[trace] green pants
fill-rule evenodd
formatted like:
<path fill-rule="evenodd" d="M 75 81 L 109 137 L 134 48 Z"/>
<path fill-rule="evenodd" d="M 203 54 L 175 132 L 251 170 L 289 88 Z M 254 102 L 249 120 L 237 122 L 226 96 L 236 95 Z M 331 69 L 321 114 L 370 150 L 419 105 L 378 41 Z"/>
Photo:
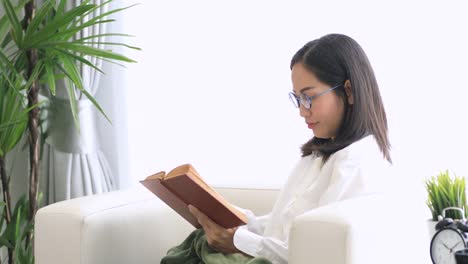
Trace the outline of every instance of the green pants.
<path fill-rule="evenodd" d="M 271 264 L 271 262 L 264 258 L 254 258 L 248 257 L 240 253 L 228 254 L 220 253 L 209 247 L 203 229 L 198 229 L 193 232 L 179 245 L 170 249 L 165 257 L 161 260 L 160 264 Z"/>

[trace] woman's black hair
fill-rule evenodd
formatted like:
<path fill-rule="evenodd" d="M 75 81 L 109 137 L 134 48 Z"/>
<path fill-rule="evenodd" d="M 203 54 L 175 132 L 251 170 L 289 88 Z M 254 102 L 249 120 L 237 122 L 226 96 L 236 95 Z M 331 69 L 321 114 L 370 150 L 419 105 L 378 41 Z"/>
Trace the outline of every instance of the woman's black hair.
<path fill-rule="evenodd" d="M 345 106 L 345 111 L 343 120 L 334 139 L 325 139 L 314 137 L 302 146 L 302 156 L 313 154 L 323 157 L 324 164 L 332 154 L 369 135 L 374 136 L 384 157 L 391 162 L 387 120 L 378 85 L 371 65 L 364 51 L 356 41 L 346 35 L 338 34 L 330 34 L 306 43 L 293 57 L 290 65 L 291 71 L 295 64 L 301 63 L 322 82 L 331 86 L 343 84 L 346 80 L 350 81 L 353 98 L 353 104 L 349 104 L 345 89 L 337 89 L 333 91 L 341 98 Z"/>

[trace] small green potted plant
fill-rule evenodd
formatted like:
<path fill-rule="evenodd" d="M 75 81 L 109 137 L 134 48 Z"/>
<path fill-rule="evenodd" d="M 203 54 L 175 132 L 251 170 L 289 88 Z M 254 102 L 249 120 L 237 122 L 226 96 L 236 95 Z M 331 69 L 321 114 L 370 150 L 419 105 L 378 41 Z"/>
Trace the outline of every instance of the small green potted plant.
<path fill-rule="evenodd" d="M 436 176 L 433 176 L 426 180 L 425 184 L 428 195 L 427 204 L 431 212 L 432 216 L 429 222 L 429 228 L 431 237 L 435 232 L 435 225 L 438 221 L 438 216 L 442 214 L 442 210 L 448 207 L 457 207 L 463 209 L 466 218 L 466 194 L 465 181 L 464 177 L 456 176 L 457 175 L 451 176 L 448 170 L 442 171 Z M 462 219 L 463 217 L 460 211 L 453 210 L 447 210 L 444 215 L 453 219 Z"/>

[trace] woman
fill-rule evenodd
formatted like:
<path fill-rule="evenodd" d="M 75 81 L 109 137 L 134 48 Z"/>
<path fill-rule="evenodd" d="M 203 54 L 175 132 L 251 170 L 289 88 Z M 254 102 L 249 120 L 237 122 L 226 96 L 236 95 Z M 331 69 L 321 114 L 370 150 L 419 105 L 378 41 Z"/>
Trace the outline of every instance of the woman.
<path fill-rule="evenodd" d="M 282 190 L 271 213 L 257 218 L 251 211 L 245 210 L 249 220 L 247 225 L 225 230 L 192 206 L 188 206 L 202 226 L 207 245 L 216 252 L 226 255 L 244 256 L 243 260 L 237 259 L 231 263 L 245 262 L 252 263 L 256 260 L 267 261 L 274 263 L 287 263 L 289 230 L 295 217 L 315 208 L 346 199 L 353 198 L 383 191 L 387 179 L 386 172 L 391 162 L 386 115 L 375 76 L 366 55 L 358 43 L 348 36 L 337 34 L 331 34 L 309 42 L 294 55 L 290 64 L 293 90 L 289 95 L 295 107 L 299 108 L 300 115 L 314 136 L 302 146 L 302 156 Z M 177 263 L 168 261 L 177 250 L 173 250 L 161 263 Z M 210 261 L 199 255 L 203 262 Z"/>

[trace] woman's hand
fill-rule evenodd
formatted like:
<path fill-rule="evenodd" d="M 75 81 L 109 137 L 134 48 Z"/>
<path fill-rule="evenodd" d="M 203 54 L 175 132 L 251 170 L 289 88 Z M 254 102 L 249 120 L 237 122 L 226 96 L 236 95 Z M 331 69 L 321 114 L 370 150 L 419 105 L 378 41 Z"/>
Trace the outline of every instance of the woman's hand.
<path fill-rule="evenodd" d="M 196 208 L 189 204 L 189 209 L 191 213 L 195 216 L 202 227 L 204 229 L 208 244 L 214 249 L 220 252 L 225 254 L 242 252 L 237 249 L 234 245 L 233 240 L 234 234 L 237 228 L 238 227 L 226 229 L 220 226 L 214 222 L 208 217 Z"/>

